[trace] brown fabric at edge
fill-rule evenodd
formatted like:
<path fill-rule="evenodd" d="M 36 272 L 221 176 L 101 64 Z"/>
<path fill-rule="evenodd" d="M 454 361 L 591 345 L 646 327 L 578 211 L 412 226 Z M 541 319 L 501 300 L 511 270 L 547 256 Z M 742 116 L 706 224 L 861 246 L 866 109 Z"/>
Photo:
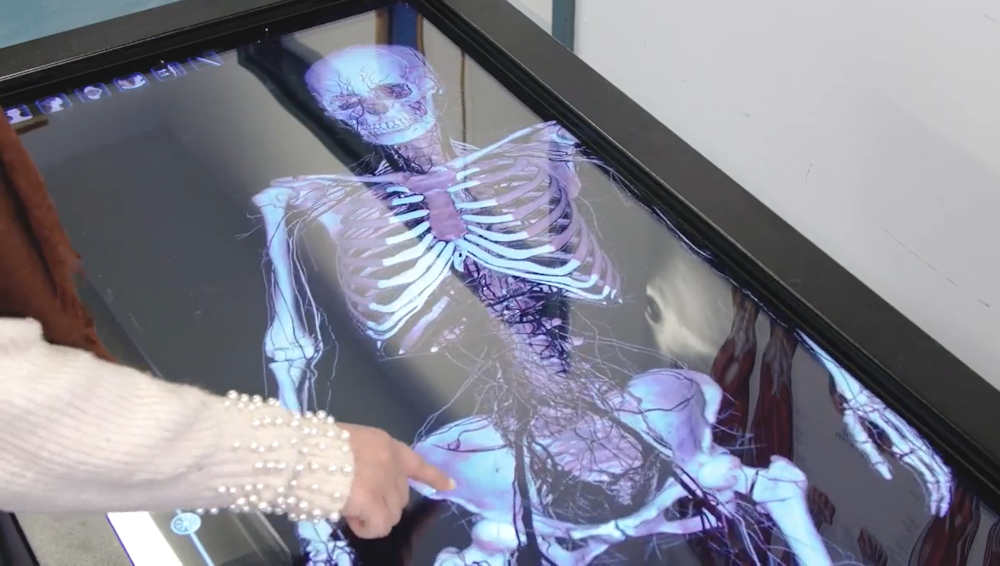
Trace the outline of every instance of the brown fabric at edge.
<path fill-rule="evenodd" d="M 0 120 L 0 231 L 0 316 L 34 318 L 43 325 L 46 339 L 53 343 L 88 350 L 105 359 L 112 359 L 98 339 L 93 321 L 77 295 L 74 278 L 79 268 L 79 258 L 72 248 L 39 172 L 15 132 L 5 120 Z"/>

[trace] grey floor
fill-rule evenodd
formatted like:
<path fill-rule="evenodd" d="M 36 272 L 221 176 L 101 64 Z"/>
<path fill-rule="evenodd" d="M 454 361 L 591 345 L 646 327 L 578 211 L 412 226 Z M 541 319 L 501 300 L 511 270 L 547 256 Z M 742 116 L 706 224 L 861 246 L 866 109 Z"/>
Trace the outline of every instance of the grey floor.
<path fill-rule="evenodd" d="M 18 514 L 17 518 L 41 566 L 80 566 L 89 565 L 112 566 L 130 566 L 130 562 L 122 550 L 104 515 L 63 515 L 59 516 Z"/>
<path fill-rule="evenodd" d="M 177 0 L 0 0 L 0 48 L 124 15 L 170 3 Z"/>
<path fill-rule="evenodd" d="M 18 515 L 19 520 L 42 566 L 79 566 L 83 565 L 128 566 L 129 562 L 118 544 L 104 516 L 100 514 L 81 516 Z M 173 0 L 0 0 L 0 48 L 173 2 Z"/>

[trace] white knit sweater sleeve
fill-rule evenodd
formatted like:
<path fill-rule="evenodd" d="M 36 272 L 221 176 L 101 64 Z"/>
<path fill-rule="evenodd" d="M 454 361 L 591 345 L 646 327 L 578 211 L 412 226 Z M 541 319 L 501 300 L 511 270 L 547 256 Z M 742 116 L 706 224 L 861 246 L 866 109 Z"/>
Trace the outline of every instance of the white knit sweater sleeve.
<path fill-rule="evenodd" d="M 32 320 L 0 318 L 0 485 L 0 508 L 11 512 L 161 510 L 229 507 L 237 511 L 288 512 L 292 519 L 336 518 L 353 481 L 353 461 L 348 434 L 324 414 L 299 416 L 261 399 L 216 396 L 194 387 L 166 382 L 129 368 L 103 361 L 84 351 L 49 344 L 43 340 L 40 325 Z"/>

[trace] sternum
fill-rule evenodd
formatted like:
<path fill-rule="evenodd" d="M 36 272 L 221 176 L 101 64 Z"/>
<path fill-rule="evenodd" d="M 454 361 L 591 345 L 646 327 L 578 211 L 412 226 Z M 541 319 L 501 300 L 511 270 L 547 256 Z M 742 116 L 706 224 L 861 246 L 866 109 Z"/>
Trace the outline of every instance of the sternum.
<path fill-rule="evenodd" d="M 429 211 L 429 221 L 432 233 L 436 239 L 448 242 L 458 239 L 465 235 L 468 231 L 450 194 L 444 190 L 435 190 L 424 193 L 425 203 Z"/>

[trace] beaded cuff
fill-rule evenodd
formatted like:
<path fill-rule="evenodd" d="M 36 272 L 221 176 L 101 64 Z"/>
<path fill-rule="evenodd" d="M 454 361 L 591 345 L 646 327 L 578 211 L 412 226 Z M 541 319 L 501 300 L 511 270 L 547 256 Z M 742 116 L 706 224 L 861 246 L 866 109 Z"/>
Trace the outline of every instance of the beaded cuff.
<path fill-rule="evenodd" d="M 334 418 L 321 411 L 299 415 L 284 409 L 276 399 L 264 399 L 258 395 L 250 396 L 232 391 L 227 394 L 223 404 L 226 409 L 247 416 L 246 436 L 232 440 L 228 449 L 238 453 L 250 452 L 248 476 L 256 480 L 236 485 L 219 485 L 216 492 L 233 497 L 227 509 L 233 512 L 257 512 L 280 515 L 286 514 L 291 521 L 338 521 L 353 479 L 353 458 L 349 441 L 349 432 L 336 426 Z M 207 513 L 217 514 L 220 508 L 210 508 Z M 199 508 L 196 513 L 202 514 L 207 511 Z"/>

